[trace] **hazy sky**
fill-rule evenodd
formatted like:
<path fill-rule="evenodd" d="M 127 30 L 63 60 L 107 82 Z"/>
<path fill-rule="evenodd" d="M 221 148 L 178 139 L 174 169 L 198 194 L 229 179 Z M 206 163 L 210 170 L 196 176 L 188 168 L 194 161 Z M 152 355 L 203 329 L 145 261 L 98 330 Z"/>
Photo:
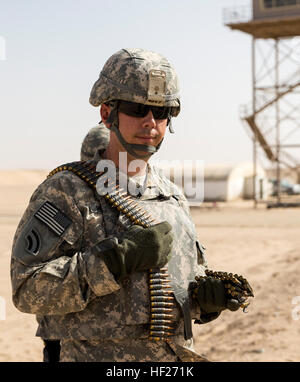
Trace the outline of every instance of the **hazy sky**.
<path fill-rule="evenodd" d="M 99 122 L 99 109 L 90 105 L 88 100 L 91 88 L 106 60 L 119 49 L 135 47 L 153 50 L 163 54 L 173 63 L 179 75 L 181 92 L 182 112 L 172 123 L 176 133 L 172 135 L 168 132 L 161 148 L 155 159 L 203 160 L 207 163 L 224 162 L 238 162 L 252 159 L 252 144 L 239 118 L 239 105 L 251 103 L 251 37 L 241 32 L 235 32 L 223 25 L 222 10 L 236 4 L 246 4 L 250 1 L 216 0 L 53 0 L 0 0 L 0 36 L 4 37 L 6 49 L 5 59 L 0 60 L 0 121 L 1 133 L 0 168 L 53 168 L 60 164 L 79 159 L 81 142 L 88 130 Z"/>

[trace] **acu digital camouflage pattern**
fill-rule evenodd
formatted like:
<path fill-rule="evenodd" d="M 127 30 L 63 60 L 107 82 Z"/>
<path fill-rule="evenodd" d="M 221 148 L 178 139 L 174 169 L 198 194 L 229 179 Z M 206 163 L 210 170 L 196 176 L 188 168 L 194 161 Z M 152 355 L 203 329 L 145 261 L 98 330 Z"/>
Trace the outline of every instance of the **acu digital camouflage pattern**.
<path fill-rule="evenodd" d="M 37 315 L 39 324 L 37 336 L 49 339 L 61 339 L 62 347 L 62 360 L 76 360 L 80 353 L 81 360 L 126 360 L 130 358 L 139 361 L 148 360 L 150 354 L 152 361 L 176 360 L 179 356 L 181 360 L 200 360 L 195 353 L 184 348 L 184 327 L 182 315 L 178 305 L 173 310 L 173 316 L 177 324 L 175 335 L 169 345 L 164 342 L 158 344 L 147 341 L 150 315 L 148 280 L 148 272 L 135 273 L 120 283 L 116 282 L 100 255 L 95 255 L 92 248 L 96 243 L 110 235 L 121 237 L 129 222 L 116 209 L 112 209 L 103 198 L 96 194 L 86 183 L 71 172 L 62 171 L 45 180 L 34 193 L 17 229 L 14 239 L 11 264 L 11 271 L 13 302 L 20 311 Z M 204 275 L 206 265 L 203 253 L 196 244 L 197 240 L 194 225 L 189 214 L 187 201 L 179 190 L 165 178 L 152 166 L 148 165 L 147 186 L 139 201 L 144 209 L 148 209 L 158 222 L 166 220 L 173 226 L 174 239 L 172 257 L 168 265 L 172 282 L 186 289 L 196 274 Z M 26 250 L 26 234 L 33 223 L 37 230 L 44 230 L 46 226 L 35 218 L 34 214 L 45 201 L 49 201 L 73 222 L 60 238 L 49 229 L 43 236 L 43 248 L 42 255 L 36 254 L 28 265 Z M 200 317 L 200 307 L 190 298 L 191 315 L 194 320 Z M 104 356 L 97 346 L 92 345 L 100 341 Z M 133 339 L 140 340 L 140 346 L 133 346 Z M 95 156 L 96 161 L 100 159 L 98 151 Z M 114 341 L 120 341 L 114 346 Z"/>
<path fill-rule="evenodd" d="M 122 49 L 114 54 L 108 59 L 103 68 L 98 79 L 95 83 L 90 94 L 90 103 L 94 106 L 98 106 L 103 103 L 113 100 L 122 100 L 145 104 L 151 104 L 159 106 L 169 106 L 178 107 L 178 113 L 180 105 L 178 77 L 173 67 L 165 57 L 157 53 L 141 49 Z M 162 71 L 165 75 L 165 84 L 162 95 L 163 99 L 160 104 L 151 101 L 149 95 L 151 71 L 153 70 Z"/>
<path fill-rule="evenodd" d="M 85 137 L 82 143 L 80 155 L 80 160 L 85 161 L 92 160 L 95 154 L 98 149 L 103 149 L 107 147 L 110 139 L 110 132 L 108 128 L 101 122 L 98 126 L 90 129 L 88 133 Z"/>
<path fill-rule="evenodd" d="M 137 339 L 127 338 L 129 339 L 101 340 L 93 340 L 89 341 L 79 340 L 72 340 L 64 339 L 61 341 L 62 345 L 61 358 L 61 362 L 84 362 L 88 360 L 92 362 L 96 362 L 100 360 L 103 362 L 132 362 L 151 362 L 159 360 L 165 362 L 207 362 L 207 359 L 191 350 L 176 344 L 174 341 L 158 342 L 151 342 L 146 339 Z"/>

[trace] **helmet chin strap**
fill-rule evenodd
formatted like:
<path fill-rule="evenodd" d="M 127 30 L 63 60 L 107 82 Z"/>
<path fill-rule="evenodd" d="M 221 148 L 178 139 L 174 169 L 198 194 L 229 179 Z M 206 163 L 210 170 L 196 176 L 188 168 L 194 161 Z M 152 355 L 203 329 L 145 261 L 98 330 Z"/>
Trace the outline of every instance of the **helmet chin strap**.
<path fill-rule="evenodd" d="M 172 126 L 172 119 L 170 116 L 168 119 L 167 125 L 169 128 L 169 132 L 173 134 L 175 133 L 175 132 Z"/>
<path fill-rule="evenodd" d="M 138 159 L 145 159 L 152 155 L 158 151 L 162 143 L 163 139 L 161 141 L 157 146 L 146 145 L 136 144 L 127 143 L 120 132 L 118 124 L 118 106 L 116 105 L 111 111 L 109 116 L 106 122 L 110 124 L 111 124 L 111 131 L 115 132 L 120 142 L 124 148 L 129 154 Z M 137 152 L 135 151 L 141 151 L 149 153 L 144 155 L 143 155 L 135 153 Z"/>

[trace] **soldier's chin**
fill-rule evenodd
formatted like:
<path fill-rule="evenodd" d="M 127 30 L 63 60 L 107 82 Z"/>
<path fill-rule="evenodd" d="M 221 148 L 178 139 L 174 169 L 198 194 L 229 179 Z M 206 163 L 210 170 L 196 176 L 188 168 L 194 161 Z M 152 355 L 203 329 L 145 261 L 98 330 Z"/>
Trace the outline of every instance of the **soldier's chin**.
<path fill-rule="evenodd" d="M 137 150 L 135 149 L 134 151 L 137 155 L 142 156 L 144 157 L 142 158 L 141 159 L 141 160 L 145 159 L 150 158 L 153 154 L 148 151 L 142 150 Z M 139 157 L 138 159 L 140 159 Z"/>

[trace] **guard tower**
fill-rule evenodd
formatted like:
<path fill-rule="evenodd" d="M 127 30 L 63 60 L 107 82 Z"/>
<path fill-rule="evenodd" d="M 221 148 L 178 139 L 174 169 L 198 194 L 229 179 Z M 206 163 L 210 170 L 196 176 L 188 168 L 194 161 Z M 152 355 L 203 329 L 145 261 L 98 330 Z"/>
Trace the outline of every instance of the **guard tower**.
<path fill-rule="evenodd" d="M 283 201 L 284 197 L 280 186 L 283 172 L 289 169 L 297 176 L 296 182 L 300 184 L 300 36 L 300 0 L 253 0 L 251 5 L 232 8 L 223 10 L 224 23 L 233 30 L 241 31 L 252 36 L 252 101 L 250 105 L 242 107 L 240 116 L 253 141 L 253 154 L 254 170 L 258 160 L 272 169 L 277 187 L 274 206 L 287 206 Z M 254 176 L 253 187 L 254 203 L 256 208 L 258 191 L 258 185 Z"/>

